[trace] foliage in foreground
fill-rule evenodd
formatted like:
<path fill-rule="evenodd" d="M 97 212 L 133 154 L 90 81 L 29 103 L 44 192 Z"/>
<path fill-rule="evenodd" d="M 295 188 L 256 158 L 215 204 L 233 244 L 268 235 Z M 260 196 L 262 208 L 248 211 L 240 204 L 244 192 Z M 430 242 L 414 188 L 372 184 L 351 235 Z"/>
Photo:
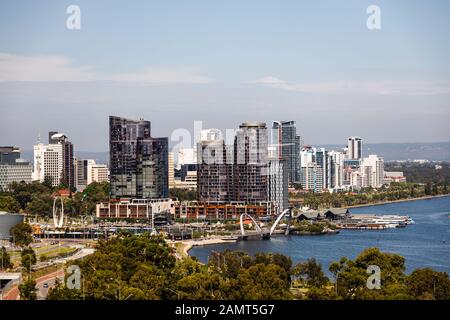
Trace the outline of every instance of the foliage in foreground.
<path fill-rule="evenodd" d="M 118 237 L 98 244 L 97 251 L 78 263 L 81 269 L 81 288 L 71 290 L 60 284 L 50 291 L 48 299 L 111 299 L 115 300 L 132 299 L 249 299 L 394 299 L 450 299 L 450 281 L 447 274 L 429 269 L 417 269 L 410 275 L 405 274 L 404 258 L 395 254 L 382 253 L 376 248 L 366 249 L 354 261 L 344 258 L 331 264 L 329 269 L 335 278 L 332 282 L 324 273 L 320 264 L 313 259 L 293 265 L 291 259 L 281 254 L 256 254 L 253 258 L 244 252 L 234 251 L 214 252 L 206 265 L 200 263 L 193 258 L 175 260 L 171 250 L 162 238 L 156 237 L 122 234 Z M 366 272 L 368 265 L 378 265 L 381 269 L 381 290 L 369 290 L 366 286 L 368 276 Z M 291 288 L 301 288 L 300 292 Z"/>

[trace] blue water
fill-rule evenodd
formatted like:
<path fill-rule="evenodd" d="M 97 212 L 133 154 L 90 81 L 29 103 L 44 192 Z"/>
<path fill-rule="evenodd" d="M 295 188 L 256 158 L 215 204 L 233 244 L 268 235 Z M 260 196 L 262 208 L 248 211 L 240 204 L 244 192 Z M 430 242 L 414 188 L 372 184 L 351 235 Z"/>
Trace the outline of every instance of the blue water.
<path fill-rule="evenodd" d="M 252 255 L 258 252 L 276 252 L 291 256 L 294 263 L 313 257 L 317 259 L 327 271 L 330 262 L 339 260 L 343 256 L 354 260 L 360 252 L 369 247 L 378 247 L 384 252 L 398 253 L 406 258 L 406 272 L 408 273 L 417 268 L 429 267 L 439 271 L 444 271 L 450 274 L 450 217 L 450 197 L 444 197 L 423 200 L 385 204 L 376 206 L 362 207 L 350 209 L 351 213 L 397 214 L 410 216 L 416 223 L 405 228 L 400 228 L 381 230 L 342 230 L 339 234 L 333 235 L 311 236 L 278 236 L 266 241 L 242 241 L 217 245 L 211 245 L 192 248 L 189 253 L 203 262 L 207 262 L 209 253 L 213 250 L 220 251 L 227 249 L 245 251 Z"/>

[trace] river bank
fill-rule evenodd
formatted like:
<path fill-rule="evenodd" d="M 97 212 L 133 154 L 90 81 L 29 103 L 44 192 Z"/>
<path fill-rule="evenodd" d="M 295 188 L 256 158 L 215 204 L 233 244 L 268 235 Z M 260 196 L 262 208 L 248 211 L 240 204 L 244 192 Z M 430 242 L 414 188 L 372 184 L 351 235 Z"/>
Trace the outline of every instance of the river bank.
<path fill-rule="evenodd" d="M 445 195 L 435 195 L 412 198 L 409 198 L 396 200 L 384 201 L 372 203 L 362 204 L 350 206 L 345 206 L 342 208 L 348 208 L 346 209 L 354 208 L 383 205 L 393 203 L 397 203 L 414 201 L 430 199 L 446 197 L 450 197 L 450 193 Z"/>
<path fill-rule="evenodd" d="M 236 242 L 236 240 L 232 239 L 212 238 L 208 238 L 210 239 L 193 240 L 183 241 L 172 241 L 168 242 L 170 246 L 171 244 L 176 250 L 176 255 L 178 259 L 180 259 L 185 258 L 189 256 L 189 250 L 196 246 L 217 245 Z"/>
<path fill-rule="evenodd" d="M 253 255 L 259 252 L 277 252 L 291 257 L 294 263 L 306 260 L 313 257 L 320 262 L 326 271 L 331 263 L 345 257 L 352 259 L 356 258 L 360 252 L 367 248 L 376 247 L 382 251 L 399 254 L 406 259 L 406 272 L 409 273 L 418 268 L 430 268 L 444 272 L 450 273 L 450 226 L 450 220 L 448 216 L 450 212 L 450 197 L 434 197 L 430 199 L 423 199 L 416 201 L 405 201 L 387 204 L 383 206 L 362 207 L 351 210 L 351 214 L 360 214 L 395 215 L 401 213 L 409 216 L 416 223 L 405 228 L 393 228 L 381 230 L 340 230 L 341 232 L 332 236 L 279 236 L 273 237 L 268 241 L 240 241 L 233 243 L 200 247 L 193 247 L 189 252 L 190 256 L 195 256 L 202 262 L 207 263 L 209 255 L 211 251 L 237 250 L 246 252 Z"/>

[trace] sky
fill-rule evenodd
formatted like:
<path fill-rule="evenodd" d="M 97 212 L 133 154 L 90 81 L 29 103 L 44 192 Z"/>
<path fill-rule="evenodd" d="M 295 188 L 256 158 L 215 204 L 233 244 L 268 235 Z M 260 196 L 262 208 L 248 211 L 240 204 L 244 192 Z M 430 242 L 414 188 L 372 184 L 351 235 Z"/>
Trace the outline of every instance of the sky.
<path fill-rule="evenodd" d="M 202 121 L 203 128 L 231 129 L 246 121 L 296 120 L 299 133 L 308 144 L 345 143 L 348 136 L 359 135 L 367 142 L 427 142 L 450 141 L 450 14 L 450 2 L 445 0 L 423 1 L 405 0 L 387 1 L 376 0 L 316 1 L 213 0 L 207 1 L 75 1 L 47 1 L 1 0 L 0 5 L 0 145 L 14 145 L 29 151 L 40 135 L 44 141 L 48 131 L 54 130 L 66 133 L 74 143 L 76 149 L 84 151 L 108 151 L 108 116 L 113 115 L 151 120 L 153 136 L 176 136 L 180 127 L 193 132 L 195 121 Z M 80 7 L 80 30 L 69 30 L 66 23 L 71 14 L 65 11 L 71 4 Z M 370 4 L 380 7 L 380 29 L 370 30 L 366 23 L 372 14 L 365 12 Z"/>

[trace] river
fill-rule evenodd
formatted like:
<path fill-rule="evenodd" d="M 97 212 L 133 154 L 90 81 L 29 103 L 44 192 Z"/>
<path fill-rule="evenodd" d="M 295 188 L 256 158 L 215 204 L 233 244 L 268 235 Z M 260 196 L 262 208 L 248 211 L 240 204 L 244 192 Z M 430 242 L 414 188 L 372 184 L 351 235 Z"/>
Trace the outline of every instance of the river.
<path fill-rule="evenodd" d="M 308 236 L 276 236 L 269 240 L 240 241 L 235 243 L 230 243 L 193 247 L 188 253 L 203 262 L 207 262 L 209 253 L 213 250 L 220 251 L 227 249 L 245 251 L 252 255 L 258 252 L 277 252 L 291 257 L 294 263 L 313 257 L 319 261 L 326 271 L 331 262 L 339 260 L 343 256 L 353 259 L 366 248 L 373 247 L 378 247 L 384 252 L 390 252 L 402 255 L 406 260 L 406 272 L 410 273 L 413 269 L 429 267 L 435 270 L 444 271 L 450 274 L 450 217 L 450 196 L 428 199 L 354 208 L 350 209 L 351 213 L 363 213 L 408 215 L 415 221 L 414 225 L 409 225 L 405 228 L 400 228 L 381 230 L 341 230 L 340 234 L 332 235 Z"/>

